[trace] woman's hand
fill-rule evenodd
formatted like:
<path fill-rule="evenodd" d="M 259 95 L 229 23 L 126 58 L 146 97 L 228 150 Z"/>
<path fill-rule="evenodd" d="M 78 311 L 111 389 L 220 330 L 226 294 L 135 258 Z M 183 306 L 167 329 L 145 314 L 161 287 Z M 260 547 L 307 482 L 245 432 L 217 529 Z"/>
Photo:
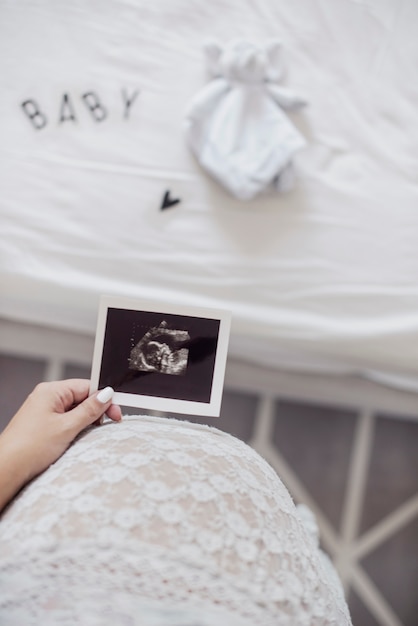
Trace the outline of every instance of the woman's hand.
<path fill-rule="evenodd" d="M 77 435 L 84 429 L 100 419 L 106 413 L 113 421 L 121 421 L 121 408 L 112 404 L 113 389 L 109 387 L 96 393 L 89 397 L 89 380 L 72 379 L 64 381 L 41 383 L 31 393 L 0 436 L 0 512 L 7 503 L 26 483 L 46 469 L 62 455 Z"/>

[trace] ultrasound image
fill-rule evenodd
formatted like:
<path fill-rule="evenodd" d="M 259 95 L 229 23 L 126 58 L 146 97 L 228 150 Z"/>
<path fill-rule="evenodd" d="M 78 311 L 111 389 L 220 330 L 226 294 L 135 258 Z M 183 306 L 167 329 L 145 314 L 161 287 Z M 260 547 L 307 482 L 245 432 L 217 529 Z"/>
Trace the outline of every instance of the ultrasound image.
<path fill-rule="evenodd" d="M 189 353 L 188 345 L 190 341 L 189 331 L 170 329 L 167 323 L 164 319 L 158 326 L 151 327 L 140 340 L 132 349 L 128 359 L 129 369 L 147 372 L 156 372 L 164 374 L 177 375 L 184 375 L 187 368 Z"/>

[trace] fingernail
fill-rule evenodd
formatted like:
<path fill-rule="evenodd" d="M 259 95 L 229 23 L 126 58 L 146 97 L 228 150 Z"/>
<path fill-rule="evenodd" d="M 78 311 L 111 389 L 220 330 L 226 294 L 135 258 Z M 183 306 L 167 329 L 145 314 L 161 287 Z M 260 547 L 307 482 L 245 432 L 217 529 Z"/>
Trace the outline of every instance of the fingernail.
<path fill-rule="evenodd" d="M 108 386 L 100 391 L 97 395 L 97 400 L 102 403 L 104 404 L 108 402 L 112 397 L 114 393 L 114 391 L 112 387 Z"/>

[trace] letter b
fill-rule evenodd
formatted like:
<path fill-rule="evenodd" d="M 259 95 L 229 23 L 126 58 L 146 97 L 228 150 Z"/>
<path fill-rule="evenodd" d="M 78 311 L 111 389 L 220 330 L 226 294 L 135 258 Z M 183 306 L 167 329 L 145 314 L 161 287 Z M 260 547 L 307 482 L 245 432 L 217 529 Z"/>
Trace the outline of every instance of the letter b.
<path fill-rule="evenodd" d="M 94 92 L 86 92 L 82 97 L 86 105 L 90 111 L 93 117 L 96 122 L 100 122 L 104 120 L 107 116 L 107 111 L 100 102 L 97 96 Z"/>
<path fill-rule="evenodd" d="M 47 119 L 45 115 L 40 110 L 36 102 L 32 99 L 28 99 L 21 104 L 23 110 L 36 130 L 39 130 L 43 128 L 47 125 Z"/>

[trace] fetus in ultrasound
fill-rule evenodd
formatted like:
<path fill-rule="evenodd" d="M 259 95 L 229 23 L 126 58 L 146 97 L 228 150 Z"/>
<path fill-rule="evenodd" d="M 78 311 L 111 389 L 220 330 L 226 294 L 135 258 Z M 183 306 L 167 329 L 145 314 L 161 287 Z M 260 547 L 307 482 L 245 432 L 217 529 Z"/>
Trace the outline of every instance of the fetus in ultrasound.
<path fill-rule="evenodd" d="M 165 319 L 156 327 L 150 328 L 140 340 L 132 349 L 128 361 L 129 365 L 129 369 L 147 372 L 154 372 L 173 375 L 182 375 L 186 372 L 189 353 L 188 345 L 190 341 L 190 336 L 188 331 L 182 330 L 170 329 Z"/>

